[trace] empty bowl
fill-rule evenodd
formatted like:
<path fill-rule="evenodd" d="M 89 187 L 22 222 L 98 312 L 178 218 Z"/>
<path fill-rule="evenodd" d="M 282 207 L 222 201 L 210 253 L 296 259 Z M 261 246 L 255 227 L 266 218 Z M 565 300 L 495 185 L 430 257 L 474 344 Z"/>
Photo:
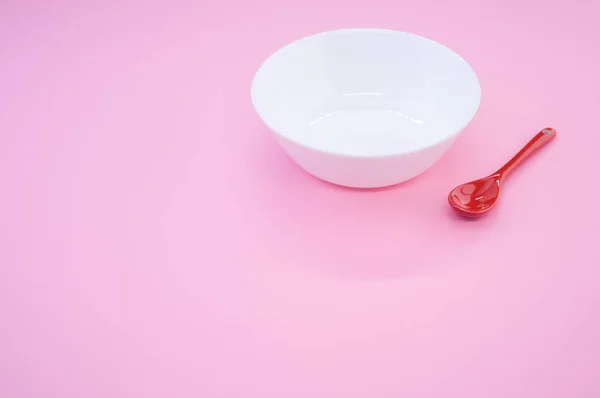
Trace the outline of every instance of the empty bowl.
<path fill-rule="evenodd" d="M 272 131 L 283 148 L 294 161 L 309 173 L 325 181 L 348 187 L 371 188 L 393 185 L 410 179 L 425 171 L 439 159 L 473 118 L 479 106 L 481 93 L 477 76 L 466 61 L 450 49 L 429 39 L 404 32 L 379 29 L 343 29 L 312 35 L 293 42 L 274 53 L 260 66 L 252 82 L 251 97 L 256 113 Z"/>

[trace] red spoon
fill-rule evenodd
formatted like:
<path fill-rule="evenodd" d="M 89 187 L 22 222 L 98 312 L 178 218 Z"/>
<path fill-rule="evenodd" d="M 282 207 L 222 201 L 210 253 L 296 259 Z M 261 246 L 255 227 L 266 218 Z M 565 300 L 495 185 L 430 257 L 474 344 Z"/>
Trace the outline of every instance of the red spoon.
<path fill-rule="evenodd" d="M 478 217 L 484 215 L 494 207 L 498 200 L 501 184 L 511 172 L 533 153 L 555 138 L 556 134 L 555 130 L 551 128 L 546 128 L 541 131 L 532 139 L 505 165 L 497 171 L 489 176 L 484 178 L 466 183 L 455 188 L 449 193 L 448 198 L 449 203 L 452 208 L 461 215 L 468 217 Z"/>

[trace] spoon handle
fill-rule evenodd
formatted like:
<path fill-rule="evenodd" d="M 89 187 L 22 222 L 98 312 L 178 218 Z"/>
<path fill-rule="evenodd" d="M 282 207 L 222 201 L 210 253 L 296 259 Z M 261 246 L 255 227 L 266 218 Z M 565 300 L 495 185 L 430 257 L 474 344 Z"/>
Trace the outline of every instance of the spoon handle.
<path fill-rule="evenodd" d="M 509 161 L 502 167 L 495 174 L 500 176 L 501 180 L 505 178 L 517 167 L 525 160 L 536 151 L 554 139 L 556 135 L 556 131 L 552 128 L 545 128 L 538 133 Z"/>

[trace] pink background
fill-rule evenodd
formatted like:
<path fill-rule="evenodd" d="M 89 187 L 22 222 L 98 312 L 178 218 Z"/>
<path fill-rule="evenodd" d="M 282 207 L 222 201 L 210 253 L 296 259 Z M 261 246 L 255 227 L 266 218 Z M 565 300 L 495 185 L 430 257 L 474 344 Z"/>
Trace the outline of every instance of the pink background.
<path fill-rule="evenodd" d="M 327 397 L 588 398 L 600 396 L 600 277 L 598 189 L 600 77 L 598 2 L 572 1 L 386 0 L 124 1 L 3 1 L 0 6 L 0 390 L 1 398 L 239 397 L 284 398 Z M 340 27 L 383 27 L 413 32 L 440 41 L 462 54 L 478 72 L 484 92 L 480 112 L 446 156 L 425 175 L 394 189 L 366 192 L 336 188 L 306 175 L 284 155 L 252 110 L 248 90 L 255 70 L 266 57 L 281 46 L 304 35 Z M 485 219 L 469 223 L 452 216 L 445 199 L 451 187 L 494 170 L 546 125 L 558 129 L 558 138 L 510 178 L 499 207 Z"/>

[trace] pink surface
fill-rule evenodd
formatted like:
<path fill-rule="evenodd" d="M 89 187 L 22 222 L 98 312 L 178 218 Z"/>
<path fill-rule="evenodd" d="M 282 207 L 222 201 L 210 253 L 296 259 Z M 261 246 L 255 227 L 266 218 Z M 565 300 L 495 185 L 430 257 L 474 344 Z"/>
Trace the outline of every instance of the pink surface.
<path fill-rule="evenodd" d="M 0 6 L 0 195 L 0 396 L 4 398 L 258 397 L 265 398 L 328 397 L 587 398 L 600 397 L 600 275 L 598 194 L 600 77 L 598 3 L 569 1 L 385 0 L 225 1 L 165 2 L 3 2 Z M 252 110 L 248 88 L 257 66 L 278 47 L 305 35 L 334 28 L 363 26 L 399 29 L 427 36 L 454 48 L 472 64 L 481 79 L 483 96 L 480 113 L 441 162 L 421 177 L 394 189 L 366 192 L 336 188 L 308 176 L 287 159 Z M 454 185 L 482 176 L 500 166 L 540 129 L 548 125 L 558 129 L 558 138 L 510 178 L 498 208 L 485 219 L 469 223 L 452 216 L 445 197 Z"/>

